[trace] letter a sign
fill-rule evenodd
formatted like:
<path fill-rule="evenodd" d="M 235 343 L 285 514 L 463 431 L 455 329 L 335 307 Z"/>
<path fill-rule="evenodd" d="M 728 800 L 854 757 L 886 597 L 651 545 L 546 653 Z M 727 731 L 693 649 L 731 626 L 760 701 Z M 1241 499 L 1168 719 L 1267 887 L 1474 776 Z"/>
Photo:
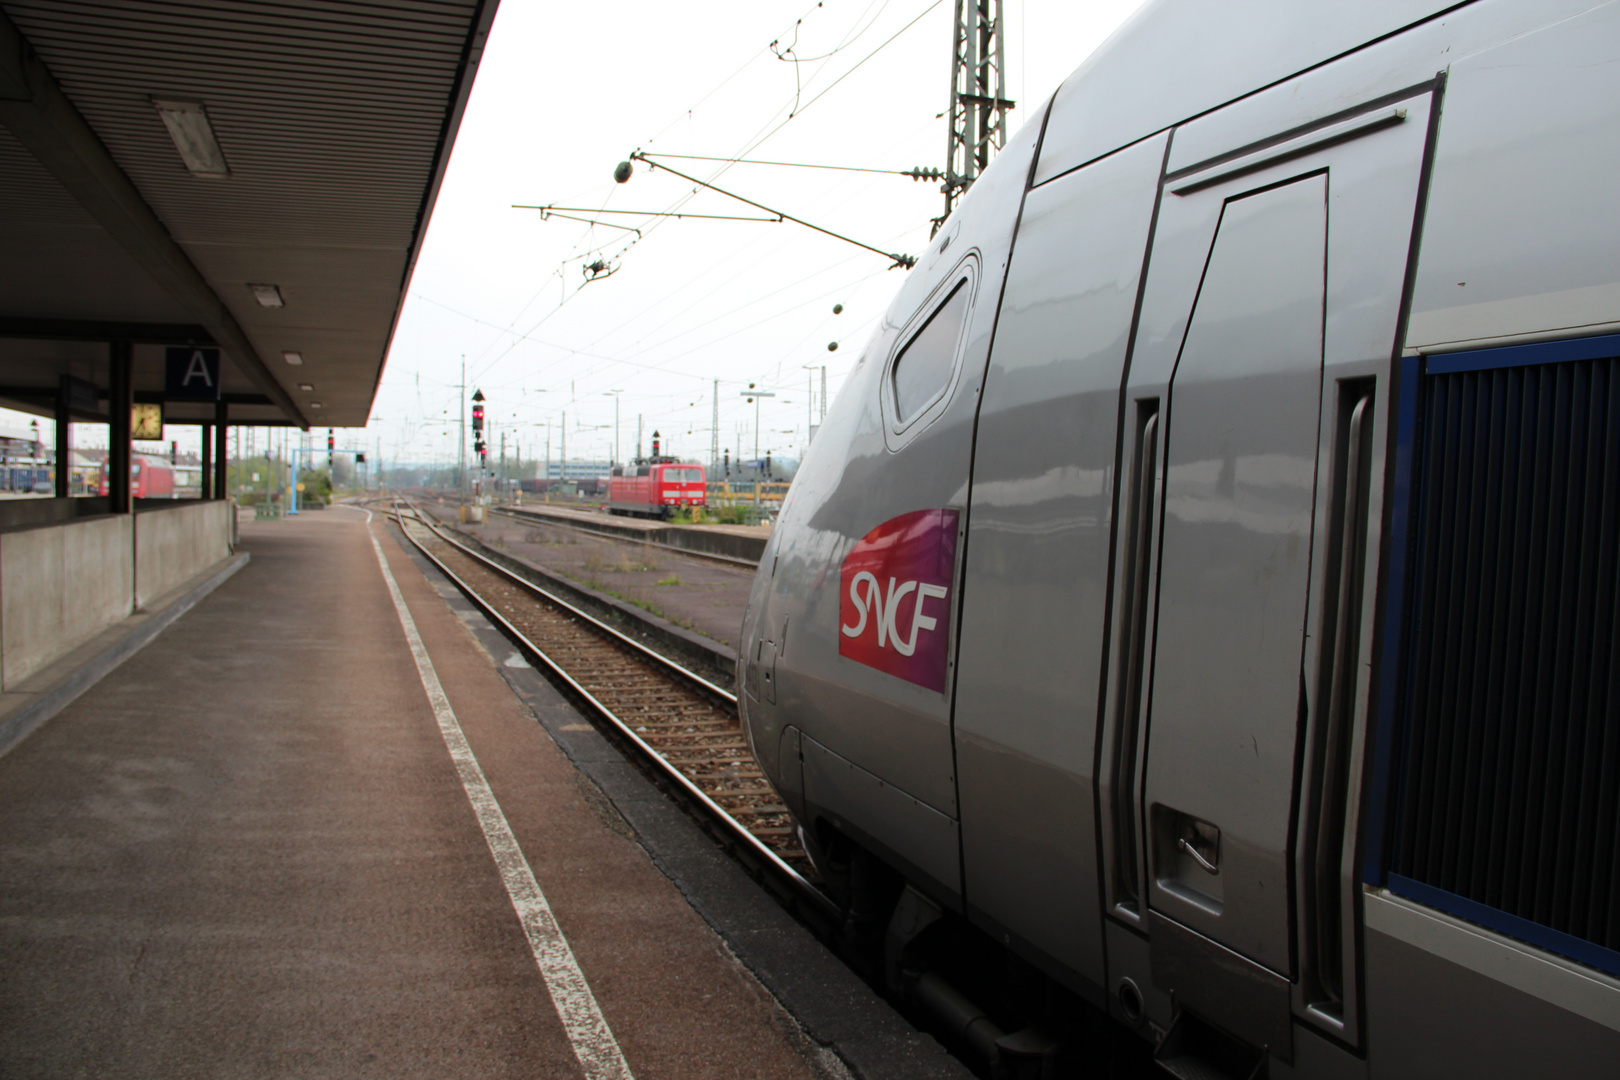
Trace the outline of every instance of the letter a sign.
<path fill-rule="evenodd" d="M 170 401 L 217 401 L 220 397 L 220 350 L 216 348 L 170 347 L 166 349 L 166 377 L 165 398 Z"/>

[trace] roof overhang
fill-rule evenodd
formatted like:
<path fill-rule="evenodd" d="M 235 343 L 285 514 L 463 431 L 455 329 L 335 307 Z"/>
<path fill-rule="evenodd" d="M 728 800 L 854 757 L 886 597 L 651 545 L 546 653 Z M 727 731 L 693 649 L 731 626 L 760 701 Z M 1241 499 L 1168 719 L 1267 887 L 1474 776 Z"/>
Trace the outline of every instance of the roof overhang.
<path fill-rule="evenodd" d="M 46 413 L 64 374 L 108 388 L 108 341 L 134 342 L 134 390 L 140 399 L 164 396 L 164 346 L 213 345 L 223 350 L 221 384 L 233 423 L 365 424 L 498 0 L 359 0 L 327 6 L 280 2 L 154 0 L 137 6 L 113 0 L 0 0 L 0 243 L 0 402 Z M 173 419 L 207 418 L 211 408 L 175 405 Z M 263 306 L 254 286 L 272 285 L 281 306 Z"/>

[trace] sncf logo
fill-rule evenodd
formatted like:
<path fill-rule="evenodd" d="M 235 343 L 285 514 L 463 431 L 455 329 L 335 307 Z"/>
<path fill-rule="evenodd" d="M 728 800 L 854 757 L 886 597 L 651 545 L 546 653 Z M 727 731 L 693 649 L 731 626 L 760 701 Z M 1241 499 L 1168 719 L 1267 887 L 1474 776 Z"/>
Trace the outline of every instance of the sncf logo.
<path fill-rule="evenodd" d="M 850 550 L 841 567 L 839 655 L 938 692 L 945 691 L 947 671 L 950 585 L 954 574 L 958 511 L 949 509 L 929 509 L 898 516 L 873 529 Z"/>

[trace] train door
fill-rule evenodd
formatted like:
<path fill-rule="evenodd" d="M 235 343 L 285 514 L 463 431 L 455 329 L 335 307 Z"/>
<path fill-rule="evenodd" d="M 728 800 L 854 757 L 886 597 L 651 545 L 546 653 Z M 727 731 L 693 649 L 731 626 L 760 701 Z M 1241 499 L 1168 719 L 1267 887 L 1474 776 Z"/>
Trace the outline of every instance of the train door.
<path fill-rule="evenodd" d="M 1105 902 L 1114 921 L 1147 939 L 1145 979 L 1175 1007 L 1291 1062 L 1294 1017 L 1355 1042 L 1355 804 L 1370 628 L 1369 505 L 1377 505 L 1376 461 L 1427 133 L 1428 98 L 1420 95 L 1185 167 L 1172 160 L 1164 186 L 1126 400 L 1113 644 L 1099 789 L 1105 848 Z M 1116 932 L 1109 940 L 1111 974 L 1145 951 Z"/>
<path fill-rule="evenodd" d="M 1092 785 L 1106 605 L 1110 522 L 1108 473 L 1116 454 L 1116 417 L 1131 325 L 1168 136 L 1163 134 L 1032 189 L 1026 199 L 979 412 L 967 527 L 954 730 L 967 913 L 977 925 L 1094 1002 L 1103 1000 L 1104 978 Z"/>

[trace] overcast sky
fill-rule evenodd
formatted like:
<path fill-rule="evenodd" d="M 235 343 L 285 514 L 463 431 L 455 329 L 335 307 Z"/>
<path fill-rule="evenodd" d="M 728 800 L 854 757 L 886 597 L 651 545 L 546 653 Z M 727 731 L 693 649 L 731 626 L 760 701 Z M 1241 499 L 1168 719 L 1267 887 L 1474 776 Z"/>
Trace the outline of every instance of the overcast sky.
<path fill-rule="evenodd" d="M 640 164 L 627 184 L 614 184 L 613 168 L 633 150 L 898 170 L 944 164 L 954 0 L 711 0 L 699 6 L 625 0 L 608 6 L 502 0 L 433 214 L 366 433 L 343 433 L 341 443 L 381 448 L 384 460 L 454 460 L 463 356 L 469 385 L 487 395 L 489 416 L 526 458 L 544 457 L 549 424 L 552 458 L 560 457 L 564 413 L 570 458 L 606 458 L 612 453 L 617 390 L 620 460 L 634 455 L 638 416 L 674 453 L 708 460 L 714 384 L 719 379 L 720 445 L 740 457 L 754 453 L 754 410 L 741 395 L 752 382 L 778 396 L 762 401 L 759 448 L 797 457 L 820 410 L 821 365 L 833 398 L 903 277 L 886 258 L 797 225 L 574 213 L 642 231 L 541 216 L 516 204 L 759 217 L 756 210 Z M 887 252 L 918 253 L 943 205 L 938 183 L 888 175 L 670 159 L 674 168 Z M 1008 134 L 1023 124 L 1071 71 L 1137 8 L 1141 0 L 1006 0 L 1006 92 L 1016 102 Z M 583 268 L 600 258 L 613 272 L 588 283 Z M 173 430 L 188 445 L 194 431 Z"/>

